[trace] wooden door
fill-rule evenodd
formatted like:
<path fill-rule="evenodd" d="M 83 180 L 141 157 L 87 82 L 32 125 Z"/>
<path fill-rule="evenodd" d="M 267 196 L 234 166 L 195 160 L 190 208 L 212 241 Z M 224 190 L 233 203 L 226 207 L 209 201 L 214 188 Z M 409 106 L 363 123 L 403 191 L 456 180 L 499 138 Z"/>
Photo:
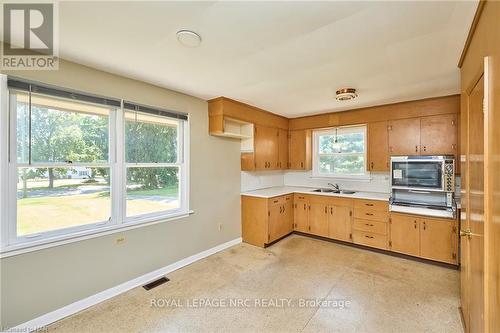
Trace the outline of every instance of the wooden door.
<path fill-rule="evenodd" d="M 389 154 L 388 131 L 388 121 L 382 121 L 368 124 L 368 144 L 369 160 L 368 167 L 369 171 L 389 171 Z"/>
<path fill-rule="evenodd" d="M 328 219 L 328 206 L 323 203 L 317 203 L 311 202 L 309 208 L 310 206 L 309 217 L 309 225 L 310 223 L 309 232 L 312 234 L 325 237 L 328 237 L 329 232 Z"/>
<path fill-rule="evenodd" d="M 336 206 L 329 206 L 328 209 L 329 214 L 328 219 L 329 234 L 329 238 L 331 238 L 349 242 L 352 241 L 351 233 L 352 233 L 352 207 Z"/>
<path fill-rule="evenodd" d="M 255 125 L 254 146 L 255 160 L 255 164 L 256 170 L 271 170 L 277 168 L 278 152 L 278 129 L 259 125 Z"/>
<path fill-rule="evenodd" d="M 461 290 L 461 299 L 463 315 L 465 319 L 467 332 L 481 332 L 485 331 L 484 318 L 485 292 L 484 279 L 484 230 L 485 218 L 484 193 L 485 189 L 484 182 L 484 133 L 485 123 L 483 111 L 484 107 L 484 76 L 481 76 L 468 92 L 467 101 L 468 124 L 466 133 L 461 134 L 467 136 L 467 146 L 465 150 L 467 163 L 466 174 L 462 169 L 462 174 L 466 180 L 465 198 L 467 216 L 466 221 L 461 226 L 461 230 L 470 236 L 461 237 L 461 247 L 468 255 L 462 259 L 464 268 L 461 272 L 462 285 Z"/>
<path fill-rule="evenodd" d="M 306 200 L 300 200 L 300 199 L 294 201 L 294 229 L 298 231 L 306 233 L 307 232 L 309 232 L 309 216 L 308 201 Z"/>
<path fill-rule="evenodd" d="M 391 214 L 390 223 L 390 247 L 392 251 L 403 253 L 416 256 L 420 255 L 419 223 L 420 223 L 419 219 L 410 215 L 395 214 Z"/>
<path fill-rule="evenodd" d="M 289 132 L 289 168 L 297 170 L 307 170 L 311 169 L 311 132 L 308 130 L 294 130 Z"/>
<path fill-rule="evenodd" d="M 279 129 L 278 132 L 278 168 L 281 169 L 287 169 L 288 167 L 288 132 L 287 130 Z"/>
<path fill-rule="evenodd" d="M 405 119 L 389 121 L 389 129 L 388 133 L 389 141 L 389 155 L 418 155 L 420 148 L 420 118 L 413 118 L 411 119 Z"/>
<path fill-rule="evenodd" d="M 424 117 L 421 118 L 421 155 L 456 155 L 457 151 L 457 118 L 456 114 L 447 114 L 443 115 L 440 115 Z"/>
<path fill-rule="evenodd" d="M 420 256 L 427 259 L 450 263 L 455 264 L 457 256 L 456 255 L 456 224 L 454 220 L 444 219 L 439 219 L 423 218 L 420 222 Z"/>

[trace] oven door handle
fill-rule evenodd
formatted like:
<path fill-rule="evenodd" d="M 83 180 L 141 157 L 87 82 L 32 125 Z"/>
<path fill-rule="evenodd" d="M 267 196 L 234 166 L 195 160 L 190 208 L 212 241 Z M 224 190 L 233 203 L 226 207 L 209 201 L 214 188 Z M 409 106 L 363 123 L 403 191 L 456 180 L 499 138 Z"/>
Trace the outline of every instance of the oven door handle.
<path fill-rule="evenodd" d="M 432 193 L 430 191 L 414 190 L 409 190 L 408 192 L 413 193 L 424 194 L 428 194 Z"/>

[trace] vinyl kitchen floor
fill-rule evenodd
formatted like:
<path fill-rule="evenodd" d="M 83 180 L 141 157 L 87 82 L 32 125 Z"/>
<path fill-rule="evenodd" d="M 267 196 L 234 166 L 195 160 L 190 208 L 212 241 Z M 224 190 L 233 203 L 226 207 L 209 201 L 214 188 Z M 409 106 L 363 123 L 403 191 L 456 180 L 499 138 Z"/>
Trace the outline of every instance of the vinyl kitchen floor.
<path fill-rule="evenodd" d="M 242 243 L 169 274 L 170 282 L 148 291 L 137 288 L 54 324 L 49 327 L 50 332 L 399 332 L 462 332 L 459 311 L 459 273 L 455 270 L 296 235 L 292 235 L 265 250 Z"/>

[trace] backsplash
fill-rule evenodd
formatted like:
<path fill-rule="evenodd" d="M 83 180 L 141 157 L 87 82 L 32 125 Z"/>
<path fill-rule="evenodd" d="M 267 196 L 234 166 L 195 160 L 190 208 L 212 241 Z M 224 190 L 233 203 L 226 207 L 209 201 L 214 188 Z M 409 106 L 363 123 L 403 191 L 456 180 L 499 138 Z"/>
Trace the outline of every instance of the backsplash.
<path fill-rule="evenodd" d="M 265 188 L 276 186 L 284 186 L 284 173 L 281 171 L 261 171 L 259 172 L 241 172 L 241 190 L 242 192 L 255 190 Z"/>
<path fill-rule="evenodd" d="M 284 175 L 284 184 L 288 186 L 297 186 L 320 187 L 329 187 L 327 183 L 338 184 L 342 190 L 343 189 L 362 191 L 386 193 L 390 193 L 390 175 L 386 172 L 372 172 L 369 180 L 352 180 L 336 178 L 312 178 L 312 171 L 287 171 Z"/>

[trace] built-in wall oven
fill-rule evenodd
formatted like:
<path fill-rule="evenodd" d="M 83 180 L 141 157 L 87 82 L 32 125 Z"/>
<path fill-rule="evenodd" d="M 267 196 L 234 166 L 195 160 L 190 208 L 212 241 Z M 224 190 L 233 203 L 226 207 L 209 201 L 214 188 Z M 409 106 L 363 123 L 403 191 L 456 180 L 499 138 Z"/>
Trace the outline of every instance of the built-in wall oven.
<path fill-rule="evenodd" d="M 405 212 L 422 212 L 431 215 L 447 217 L 453 217 L 455 213 L 454 190 L 455 192 L 455 161 L 453 156 L 395 156 L 391 158 L 391 183 L 392 187 L 391 210 Z"/>

